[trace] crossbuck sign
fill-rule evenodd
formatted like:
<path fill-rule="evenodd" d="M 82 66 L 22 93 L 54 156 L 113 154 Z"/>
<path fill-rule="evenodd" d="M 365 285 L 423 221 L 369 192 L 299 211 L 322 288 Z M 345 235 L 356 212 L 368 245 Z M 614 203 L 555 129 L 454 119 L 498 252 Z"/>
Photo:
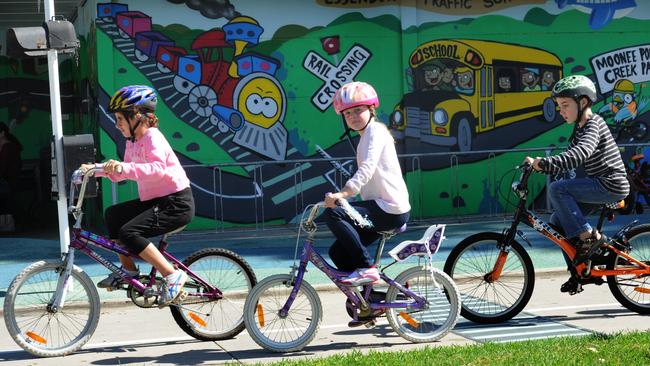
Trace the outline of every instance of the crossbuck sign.
<path fill-rule="evenodd" d="M 319 110 L 324 111 L 331 105 L 335 92 L 343 85 L 353 80 L 372 55 L 369 50 L 356 43 L 347 53 L 341 62 L 337 65 L 333 65 L 318 54 L 312 51 L 307 54 L 303 62 L 303 67 L 325 82 L 315 93 L 312 97 L 312 102 Z"/>

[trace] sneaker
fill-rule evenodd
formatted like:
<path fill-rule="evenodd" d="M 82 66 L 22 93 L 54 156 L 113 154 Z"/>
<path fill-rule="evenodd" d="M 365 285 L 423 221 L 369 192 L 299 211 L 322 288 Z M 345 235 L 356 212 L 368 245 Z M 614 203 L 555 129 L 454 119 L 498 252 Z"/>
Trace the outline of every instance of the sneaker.
<path fill-rule="evenodd" d="M 583 291 L 583 285 L 594 284 L 599 286 L 605 283 L 605 279 L 602 277 L 590 277 L 582 279 L 578 279 L 571 277 L 561 286 L 560 291 L 564 293 L 569 292 L 570 296 Z"/>
<path fill-rule="evenodd" d="M 125 283 L 122 279 L 118 274 L 113 272 L 109 276 L 97 283 L 97 288 L 116 288 Z M 140 274 L 139 270 L 132 271 L 121 268 L 124 271 L 131 277 L 138 277 Z"/>
<path fill-rule="evenodd" d="M 360 268 L 356 270 L 346 277 L 342 278 L 340 282 L 346 285 L 353 286 L 358 286 L 367 284 L 371 284 L 377 282 L 380 278 L 377 268 L 374 267 L 370 268 Z"/>
<path fill-rule="evenodd" d="M 592 238 L 582 241 L 577 244 L 576 250 L 576 255 L 573 262 L 574 266 L 587 261 L 602 244 L 606 243 L 607 237 L 601 234 L 601 238 L 597 240 Z"/>
<path fill-rule="evenodd" d="M 183 287 L 187 279 L 187 274 L 183 271 L 179 269 L 165 277 L 164 276 L 159 303 L 160 306 L 164 306 L 169 304 L 175 301 L 179 296 L 182 292 Z"/>

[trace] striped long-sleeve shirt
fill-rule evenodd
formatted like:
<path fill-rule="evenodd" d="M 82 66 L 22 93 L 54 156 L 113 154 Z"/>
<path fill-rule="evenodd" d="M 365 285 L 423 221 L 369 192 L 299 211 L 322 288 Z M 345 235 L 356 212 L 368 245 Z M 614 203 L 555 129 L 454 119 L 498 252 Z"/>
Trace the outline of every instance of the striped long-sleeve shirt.
<path fill-rule="evenodd" d="M 577 127 L 566 151 L 554 156 L 543 158 L 544 162 L 540 164 L 544 172 L 551 174 L 556 174 L 576 168 L 583 165 L 588 177 L 595 178 L 610 192 L 621 194 L 629 194 L 629 186 L 624 165 L 617 145 L 612 136 L 608 126 L 601 116 L 595 114 L 581 127 Z"/>

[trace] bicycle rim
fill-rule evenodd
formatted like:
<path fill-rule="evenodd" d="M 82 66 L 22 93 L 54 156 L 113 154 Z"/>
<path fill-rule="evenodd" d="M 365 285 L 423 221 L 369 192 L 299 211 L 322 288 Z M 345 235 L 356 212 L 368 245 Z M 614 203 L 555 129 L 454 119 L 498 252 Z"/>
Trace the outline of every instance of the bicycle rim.
<path fill-rule="evenodd" d="M 19 346 L 32 354 L 49 357 L 67 355 L 81 348 L 89 339 L 96 327 L 99 316 L 99 299 L 94 286 L 86 275 L 77 266 L 73 269 L 70 285 L 67 290 L 64 307 L 54 312 L 48 310 L 48 305 L 52 304 L 56 290 L 58 279 L 63 268 L 61 263 L 38 262 L 25 269 L 16 278 L 8 290 L 4 308 L 4 314 L 5 322 L 10 333 Z"/>
<path fill-rule="evenodd" d="M 460 311 L 460 293 L 449 276 L 438 269 L 434 269 L 435 280 L 439 288 L 435 285 L 432 279 L 430 270 L 416 267 L 404 271 L 396 278 L 396 282 L 406 286 L 412 291 L 425 298 L 428 304 L 423 310 L 403 308 L 391 308 L 387 310 L 387 317 L 390 325 L 401 337 L 413 342 L 432 342 L 445 336 L 455 325 L 458 319 Z M 397 298 L 399 290 L 392 285 L 387 292 L 386 301 L 390 303 L 401 302 Z M 407 301 L 412 302 L 411 298 Z"/>
<path fill-rule="evenodd" d="M 518 314 L 526 304 L 530 298 L 534 284 L 532 264 L 522 248 L 517 244 L 511 247 L 499 279 L 492 281 L 486 280 L 486 275 L 492 272 L 500 252 L 497 237 L 478 237 L 476 241 L 467 244 L 457 255 L 450 272 L 461 294 L 462 308 L 461 315 L 475 322 L 492 323 L 508 320 Z"/>
<path fill-rule="evenodd" d="M 180 306 L 171 308 L 175 319 L 182 329 L 195 338 L 203 340 L 215 340 L 231 338 L 244 329 L 243 311 L 246 296 L 256 282 L 254 275 L 247 263 L 237 255 L 229 251 L 217 248 L 210 248 L 190 256 L 186 261 L 190 270 L 212 285 L 217 287 L 223 293 L 223 299 L 213 300 L 200 294 L 207 292 L 205 288 L 190 277 L 184 287 L 189 295 Z"/>
<path fill-rule="evenodd" d="M 621 304 L 627 308 L 633 311 L 644 314 L 650 313 L 650 276 L 637 277 L 633 275 L 608 276 L 608 284 L 612 293 Z M 650 225 L 642 225 L 631 229 L 628 238 L 631 249 L 630 255 L 634 258 L 646 264 L 650 264 Z M 623 257 L 615 256 L 608 266 L 609 269 L 639 268 L 635 265 L 630 263 Z"/>
<path fill-rule="evenodd" d="M 285 304 L 293 288 L 289 282 L 291 278 L 287 275 L 276 275 L 267 278 L 258 284 L 247 298 L 244 315 L 247 329 L 254 341 L 264 348 L 276 352 L 289 352 L 301 350 L 315 337 L 322 318 L 322 308 L 316 291 L 307 283 L 303 281 L 300 289 L 297 294 L 287 315 L 282 317 L 279 312 Z"/>

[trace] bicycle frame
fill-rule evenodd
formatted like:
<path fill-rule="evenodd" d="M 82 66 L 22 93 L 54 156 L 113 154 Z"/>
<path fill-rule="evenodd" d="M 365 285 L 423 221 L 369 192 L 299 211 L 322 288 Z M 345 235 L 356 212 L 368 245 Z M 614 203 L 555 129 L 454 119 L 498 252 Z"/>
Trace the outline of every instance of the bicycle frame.
<path fill-rule="evenodd" d="M 101 170 L 102 166 L 98 164 L 95 168 L 85 172 L 75 171 L 72 176 L 70 187 L 70 200 L 74 203 L 74 186 L 79 183 L 81 187 L 77 202 L 69 207 L 69 212 L 73 214 L 76 220 L 72 230 L 70 244 L 68 252 L 63 254 L 63 260 L 65 267 L 63 274 L 59 278 L 52 303 L 55 309 L 61 308 L 65 302 L 66 288 L 71 285 L 69 281 L 74 264 L 75 250 L 79 250 L 114 273 L 118 274 L 126 284 L 133 287 L 138 293 L 143 294 L 155 285 L 157 269 L 152 266 L 149 277 L 149 282 L 144 284 L 137 278 L 131 277 L 123 270 L 93 250 L 90 246 L 94 246 L 122 255 L 135 258 L 140 258 L 109 239 L 82 229 L 81 224 L 83 213 L 81 209 L 88 180 L 95 172 Z M 163 235 L 159 243 L 158 248 L 161 253 L 174 267 L 179 268 L 186 272 L 189 277 L 202 286 L 201 289 L 207 290 L 196 293 L 188 292 L 187 297 L 193 296 L 215 300 L 223 298 L 222 292 L 203 279 L 166 251 L 168 244 L 166 240 L 167 235 Z"/>
<path fill-rule="evenodd" d="M 575 248 L 568 242 L 566 238 L 555 230 L 534 213 L 526 208 L 527 198 L 527 182 L 533 167 L 526 166 L 520 182 L 514 183 L 512 189 L 519 193 L 519 202 L 515 211 L 512 223 L 506 234 L 506 238 L 502 246 L 493 270 L 488 274 L 487 279 L 496 281 L 500 276 L 508 254 L 508 248 L 514 240 L 516 234 L 521 235 L 523 239 L 527 241 L 525 237 L 516 230 L 520 222 L 532 228 L 560 247 L 565 254 L 572 260 L 575 256 L 576 252 Z M 650 275 L 650 266 L 637 260 L 625 252 L 629 248 L 624 244 L 613 245 L 609 243 L 601 247 L 609 250 L 639 267 L 635 269 L 621 269 L 611 270 L 601 269 L 597 267 L 591 268 L 590 260 L 586 263 L 581 263 L 574 267 L 577 272 L 587 277 L 613 276 L 624 275 L 634 275 L 639 276 Z M 639 221 L 635 221 L 621 228 L 612 238 L 611 242 L 625 242 L 624 234 Z M 603 207 L 597 227 L 598 232 L 602 229 L 607 209 Z"/>
<path fill-rule="evenodd" d="M 288 299 L 283 307 L 280 311 L 280 316 L 286 316 L 301 286 L 306 268 L 309 262 L 313 263 L 317 268 L 327 275 L 330 279 L 346 296 L 356 307 L 363 309 L 368 309 L 377 310 L 389 308 L 406 308 L 416 310 L 423 309 L 427 304 L 426 299 L 411 291 L 389 277 L 383 271 L 380 271 L 380 278 L 390 286 L 394 286 L 414 300 L 414 303 L 397 302 L 393 303 L 381 303 L 365 302 L 373 286 L 364 286 L 364 293 L 363 295 L 358 291 L 356 286 L 346 286 L 339 281 L 350 273 L 338 270 L 333 267 L 319 254 L 314 249 L 314 239 L 315 227 L 312 229 L 307 230 L 308 236 L 305 240 L 299 266 L 292 268 L 291 276 L 293 279 L 293 288 Z M 321 205 L 315 204 L 307 221 L 308 225 L 312 225 L 315 213 Z"/>

